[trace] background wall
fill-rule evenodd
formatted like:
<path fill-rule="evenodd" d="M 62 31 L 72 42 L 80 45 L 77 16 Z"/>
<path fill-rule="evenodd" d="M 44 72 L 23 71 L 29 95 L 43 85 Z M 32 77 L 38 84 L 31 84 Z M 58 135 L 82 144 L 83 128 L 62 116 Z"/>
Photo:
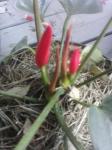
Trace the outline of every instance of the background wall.
<path fill-rule="evenodd" d="M 1 59 L 11 51 L 11 50 L 15 45 L 17 43 L 21 40 L 22 37 L 27 36 L 28 38 L 28 43 L 31 44 L 36 42 L 36 38 L 34 28 L 34 22 L 32 21 L 30 22 L 25 19 L 26 14 L 30 15 L 34 16 L 33 15 L 28 13 L 29 12 L 22 11 L 16 8 L 15 4 L 17 0 L 11 0 L 5 1 L 7 0 L 4 0 L 0 1 L 0 59 Z M 89 15 L 74 15 L 71 20 L 73 24 L 73 29 L 72 42 L 77 42 L 86 43 L 97 37 L 107 22 L 112 15 L 112 0 L 101 0 L 103 4 L 103 12 L 97 14 Z M 54 39 L 59 40 L 60 40 L 61 36 L 62 27 L 64 20 L 66 14 L 65 13 L 63 9 L 57 0 L 53 1 L 54 0 L 47 0 L 47 5 L 48 3 L 50 4 L 45 15 L 45 20 L 50 22 L 53 26 L 54 30 Z M 102 51 L 104 55 L 111 59 L 112 57 L 112 33 L 111 35 L 112 29 L 112 25 L 108 31 L 109 35 L 109 36 L 103 39 L 103 40 L 99 45 L 99 46 Z"/>

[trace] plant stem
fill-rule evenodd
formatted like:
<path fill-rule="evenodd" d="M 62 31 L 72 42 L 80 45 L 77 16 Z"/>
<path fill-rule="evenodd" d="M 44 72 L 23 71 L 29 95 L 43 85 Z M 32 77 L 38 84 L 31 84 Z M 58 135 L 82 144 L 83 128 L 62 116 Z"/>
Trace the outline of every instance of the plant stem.
<path fill-rule="evenodd" d="M 60 96 L 61 95 L 63 94 L 63 90 L 61 89 L 60 89 L 52 96 L 51 97 L 49 100 L 49 102 L 38 117 L 37 118 L 30 128 L 28 130 L 25 135 L 24 134 L 22 138 L 16 147 L 15 150 L 25 150 L 28 145 L 31 141 L 34 136 L 38 131 L 42 124 L 45 120 L 51 110 L 55 104 L 58 100 Z"/>
<path fill-rule="evenodd" d="M 102 39 L 105 33 L 109 27 L 112 22 L 112 17 L 111 17 L 105 26 L 103 30 L 100 35 L 96 41 L 93 45 L 91 49 L 82 62 L 79 68 L 77 73 L 74 78 L 75 82 L 77 78 L 82 70 L 84 66 L 87 62 L 94 51 L 99 43 Z"/>
<path fill-rule="evenodd" d="M 55 90 L 56 86 L 58 79 L 59 72 L 58 74 L 59 68 L 59 61 L 60 63 L 59 54 L 59 47 L 57 47 L 56 50 L 56 64 L 54 74 L 54 76 L 50 84 L 49 90 L 52 94 Z"/>
<path fill-rule="evenodd" d="M 46 66 L 44 66 L 40 69 L 41 71 L 41 76 L 44 83 L 46 85 L 50 84 L 50 81 L 48 77 Z"/>
<path fill-rule="evenodd" d="M 64 42 L 66 37 L 66 30 L 70 17 L 71 16 L 67 16 L 64 23 L 63 29 L 61 42 L 60 53 L 60 60 L 59 71 L 59 75 L 61 70 L 62 56 L 64 46 Z"/>
<path fill-rule="evenodd" d="M 107 70 L 89 79 L 84 81 L 85 82 L 79 83 L 78 85 L 74 85 L 78 88 L 91 82 L 99 78 L 99 77 L 103 77 L 102 76 L 111 72 L 112 72 L 112 68 L 111 68 Z"/>
<path fill-rule="evenodd" d="M 6 91 L 4 91 L 0 90 L 0 95 L 7 97 L 9 97 L 21 100 L 25 100 L 33 102 L 36 102 L 37 99 L 32 97 L 25 96 L 21 96 L 13 94 L 11 94 Z"/>
<path fill-rule="evenodd" d="M 86 108 L 93 106 L 93 104 L 87 104 L 89 103 L 79 101 L 79 100 L 74 99 L 72 100 L 78 104 L 82 105 L 84 107 L 88 107 Z"/>
<path fill-rule="evenodd" d="M 33 0 L 33 5 L 34 13 L 35 21 L 36 35 L 38 40 L 40 40 L 41 36 L 41 27 L 42 29 L 41 25 L 41 21 L 39 8 L 39 4 L 38 0 Z"/>
<path fill-rule="evenodd" d="M 67 126 L 62 115 L 62 113 L 58 104 L 56 104 L 54 109 L 55 113 L 55 114 L 60 125 L 63 130 L 70 140 L 71 142 L 77 150 L 84 150 L 84 148 L 82 147 L 81 143 L 78 142 L 76 138 L 71 131 Z"/>

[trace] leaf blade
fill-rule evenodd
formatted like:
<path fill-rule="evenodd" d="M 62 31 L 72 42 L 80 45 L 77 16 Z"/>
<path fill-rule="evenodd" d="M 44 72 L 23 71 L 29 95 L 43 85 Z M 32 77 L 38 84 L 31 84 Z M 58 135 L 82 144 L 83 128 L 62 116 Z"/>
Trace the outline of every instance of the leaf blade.
<path fill-rule="evenodd" d="M 91 133 L 92 140 L 95 150 L 111 150 L 112 144 L 112 123 L 110 119 L 106 113 L 101 109 L 97 107 L 91 107 L 89 111 L 88 119 L 89 123 L 90 135 Z"/>
<path fill-rule="evenodd" d="M 11 95 L 12 93 L 14 95 L 23 97 L 26 96 L 30 88 L 30 85 L 26 85 L 28 86 L 20 87 L 14 87 L 10 89 L 7 91 L 6 92 L 6 93 Z"/>

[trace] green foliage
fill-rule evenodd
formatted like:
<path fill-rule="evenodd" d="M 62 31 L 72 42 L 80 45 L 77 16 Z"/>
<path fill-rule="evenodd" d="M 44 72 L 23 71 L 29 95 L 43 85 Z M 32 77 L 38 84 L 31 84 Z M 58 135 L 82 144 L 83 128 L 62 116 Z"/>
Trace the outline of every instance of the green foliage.
<path fill-rule="evenodd" d="M 32 1 L 34 0 L 18 0 L 16 3 L 16 7 L 25 11 L 27 11 L 31 13 L 33 13 L 33 2 Z"/>
<path fill-rule="evenodd" d="M 107 98 L 106 98 L 102 104 L 98 107 L 93 106 L 89 105 L 86 107 L 90 107 L 88 119 L 89 121 L 89 126 L 93 141 L 94 147 L 99 150 L 110 150 L 111 148 L 112 135 L 111 137 L 112 129 L 112 118 L 111 120 L 112 112 L 112 96 Z M 49 92 L 50 98 L 48 98 L 48 103 L 43 110 L 28 130 L 23 136 L 18 144 L 15 148 L 15 150 L 25 150 L 31 141 L 34 136 L 38 131 L 44 121 L 54 106 L 55 113 L 57 117 L 57 119 L 66 135 L 72 143 L 77 149 L 78 150 L 82 150 L 84 149 L 80 143 L 79 143 L 70 130 L 67 126 L 60 111 L 58 103 L 56 106 L 56 103 L 60 98 L 61 95 L 64 94 L 64 87 L 60 88 L 60 85 L 57 86 L 55 90 L 57 90 L 53 93 Z M 82 68 L 83 70 L 87 61 L 90 67 L 103 60 L 103 57 L 97 46 L 103 37 L 109 26 L 111 24 L 112 18 L 111 18 L 106 25 L 97 40 L 93 45 L 94 46 L 88 46 L 83 50 L 82 55 L 82 62 L 78 71 L 75 75 L 73 79 L 75 79 L 75 81 L 82 70 Z M 23 87 L 19 87 L 13 88 L 6 92 L 0 91 L 0 94 L 2 94 L 18 98 L 24 98 L 28 91 L 30 87 L 31 86 L 29 86 Z M 69 21 L 69 16 L 67 16 L 64 24 L 61 43 L 60 54 L 59 75 L 61 71 L 62 56 L 62 52 L 66 35 L 66 32 Z M 16 3 L 17 7 L 22 9 L 28 11 L 32 12 L 33 8 L 32 0 L 27 0 L 29 1 L 23 0 L 21 0 Z M 40 10 L 36 11 L 38 7 L 37 8 L 34 4 L 34 11 L 35 21 L 37 36 L 40 40 L 41 36 L 41 24 L 40 17 L 37 12 Z M 22 39 L 16 46 L 13 51 L 15 51 L 22 48 L 27 45 L 27 39 Z M 43 74 L 43 78 L 44 78 L 47 85 L 45 84 L 45 86 L 49 87 L 49 83 L 46 79 L 46 74 L 42 72 Z M 34 52 L 30 47 L 29 49 L 34 53 Z M 33 3 L 34 1 L 36 5 L 36 0 L 33 1 Z M 79 104 L 81 104 L 80 101 Z"/>
<path fill-rule="evenodd" d="M 88 119 L 90 131 L 92 139 L 93 144 L 96 150 L 111 150 L 112 144 L 112 133 L 111 135 L 112 131 L 112 96 L 108 96 L 110 97 L 105 98 L 102 104 L 98 107 L 91 107 L 89 111 Z"/>
<path fill-rule="evenodd" d="M 60 96 L 60 95 L 64 93 L 63 89 L 56 91 L 56 93 L 52 95 L 50 99 L 49 98 L 49 102 L 44 109 L 41 114 L 37 118 L 33 124 L 29 129 L 27 133 L 24 135 L 15 149 L 16 150 L 24 150 L 28 145 L 31 141 L 34 136 L 45 120 L 47 116 L 52 109 L 55 104 L 58 100 Z M 101 146 L 99 145 L 98 144 L 98 140 L 96 137 L 96 136 L 98 132 L 97 125 L 99 122 L 99 132 L 100 130 L 101 132 L 100 127 L 105 130 L 104 134 L 103 132 L 101 133 L 106 135 L 107 123 L 105 126 L 101 127 L 102 123 L 103 123 L 105 118 L 106 118 L 107 114 L 103 112 L 104 111 L 100 108 L 95 107 L 91 107 L 89 113 L 89 122 L 91 133 L 93 137 L 93 143 L 97 144 L 96 147 L 96 148 Z M 60 111 L 58 111 L 57 107 L 55 107 L 56 111 L 56 115 L 60 124 L 66 135 L 67 136 L 68 136 L 70 140 L 78 150 L 84 149 L 83 148 L 75 139 L 75 138 L 72 133 L 68 128 L 66 125 L 66 124 L 62 118 L 60 120 Z M 105 33 L 111 22 L 111 18 L 108 23 L 106 25 L 104 29 L 100 35 L 97 41 L 96 42 L 89 51 L 82 62 L 84 62 L 83 63 L 79 69 L 79 72 L 75 75 L 77 76 L 83 68 L 86 63 L 89 59 L 96 49 L 97 46 L 101 40 Z M 62 43 L 62 47 L 63 47 L 65 35 L 66 27 L 66 22 L 65 20 L 65 24 L 63 32 Z M 97 124 L 95 120 L 97 115 L 98 115 L 97 120 Z M 61 52 L 60 55 L 60 59 L 62 55 L 62 53 Z M 96 61 L 99 61 L 99 57 L 98 57 Z M 103 142 L 101 140 L 101 143 L 99 141 L 99 144 L 100 144 Z M 109 122 L 108 116 L 107 119 Z M 72 142 L 75 141 L 76 143 Z M 100 53 L 99 56 L 101 56 Z M 95 140 L 96 139 L 97 139 L 97 141 Z M 106 150 L 105 148 L 104 150 Z M 93 58 L 92 59 L 93 61 Z M 99 134 L 100 136 L 100 133 Z"/>
<path fill-rule="evenodd" d="M 97 48 L 95 48 L 94 52 L 92 54 L 89 59 L 87 64 L 85 65 L 84 69 L 88 69 L 86 70 L 91 69 L 92 66 L 97 64 L 104 60 L 104 58 L 101 52 L 102 51 Z M 83 50 L 81 54 L 81 58 L 82 62 L 83 60 L 87 55 L 90 51 L 92 47 L 92 45 L 87 45 Z"/>
<path fill-rule="evenodd" d="M 10 89 L 7 91 L 6 92 L 7 94 L 12 95 L 12 94 L 18 96 L 22 96 L 20 97 L 26 96 L 30 88 L 30 85 L 26 85 L 28 86 L 20 87 L 14 87 Z"/>
<path fill-rule="evenodd" d="M 108 96 L 103 100 L 101 105 L 99 106 L 104 112 L 105 110 L 105 112 L 111 120 L 112 122 L 112 95 L 111 95 L 109 96 Z"/>

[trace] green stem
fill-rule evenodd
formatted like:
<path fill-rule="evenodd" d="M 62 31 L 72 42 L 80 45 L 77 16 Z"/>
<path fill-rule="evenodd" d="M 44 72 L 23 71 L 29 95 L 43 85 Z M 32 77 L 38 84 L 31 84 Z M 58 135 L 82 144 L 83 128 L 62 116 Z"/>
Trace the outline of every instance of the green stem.
<path fill-rule="evenodd" d="M 78 104 L 82 105 L 84 107 L 88 107 L 86 108 L 93 106 L 93 104 L 87 104 L 89 103 L 79 101 L 79 100 L 74 99 L 72 100 Z"/>
<path fill-rule="evenodd" d="M 49 100 L 49 102 L 41 113 L 37 118 L 30 128 L 28 130 L 25 135 L 24 134 L 22 138 L 16 147 L 15 150 L 25 150 L 28 145 L 31 141 L 34 136 L 38 131 L 42 124 L 45 120 L 51 110 L 55 104 L 58 100 L 60 96 L 61 95 L 63 94 L 63 90 L 61 89 L 57 91 Z"/>
<path fill-rule="evenodd" d="M 49 81 L 48 74 L 46 68 L 46 66 L 44 66 L 39 70 L 41 70 L 41 74 L 42 80 L 43 80 L 45 85 L 51 84 L 50 83 L 50 79 Z M 28 50 L 30 50 L 34 55 L 35 53 L 35 52 L 32 48 L 28 47 L 27 46 Z"/>
<path fill-rule="evenodd" d="M 49 80 L 47 71 L 46 66 L 44 66 L 40 69 L 41 71 L 41 76 L 44 83 L 46 85 L 50 84 L 50 80 Z"/>
<path fill-rule="evenodd" d="M 83 82 L 78 84 L 79 85 L 74 85 L 78 88 L 91 82 L 99 78 L 99 77 L 103 77 L 102 76 L 107 74 L 111 72 L 112 72 L 112 68 L 111 68 L 107 70 L 89 79 Z"/>
<path fill-rule="evenodd" d="M 84 148 L 82 147 L 81 143 L 78 142 L 76 138 L 71 131 L 67 126 L 62 115 L 62 113 L 58 104 L 56 104 L 54 109 L 55 113 L 55 114 L 60 125 L 63 130 L 70 140 L 71 142 L 77 150 L 84 150 Z"/>
<path fill-rule="evenodd" d="M 42 28 L 40 15 L 39 4 L 38 0 L 33 0 L 33 6 L 34 12 L 35 22 L 36 34 L 38 41 L 41 37 L 41 28 Z"/>
<path fill-rule="evenodd" d="M 66 88 L 70 87 L 70 81 L 67 76 L 65 77 L 63 77 L 62 82 L 62 86 L 65 88 L 63 89 L 68 89 Z"/>
<path fill-rule="evenodd" d="M 33 102 L 36 102 L 36 99 L 32 97 L 25 96 L 21 96 L 13 94 L 11 94 L 6 91 L 4 91 L 0 90 L 0 95 L 7 97 L 15 98 L 21 100 L 25 100 Z"/>
<path fill-rule="evenodd" d="M 87 62 L 94 51 L 99 43 L 102 39 L 104 37 L 105 33 L 109 27 L 112 22 L 112 17 L 111 17 L 105 26 L 103 30 L 100 35 L 96 41 L 93 45 L 93 46 L 90 51 L 86 56 L 80 66 L 77 73 L 74 78 L 74 83 L 82 70 L 84 66 Z"/>

